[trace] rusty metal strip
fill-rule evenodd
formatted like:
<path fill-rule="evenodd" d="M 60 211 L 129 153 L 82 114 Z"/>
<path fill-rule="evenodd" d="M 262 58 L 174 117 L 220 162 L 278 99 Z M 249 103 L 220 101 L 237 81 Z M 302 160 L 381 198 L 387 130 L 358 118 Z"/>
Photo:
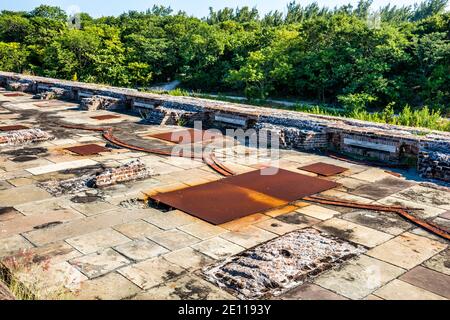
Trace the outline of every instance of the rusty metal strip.
<path fill-rule="evenodd" d="M 173 152 L 161 149 L 149 149 L 129 144 L 119 139 L 113 135 L 113 128 L 95 127 L 88 127 L 77 125 L 60 124 L 60 126 L 65 128 L 72 129 L 92 131 L 98 132 L 102 132 L 102 137 L 106 140 L 115 145 L 131 150 L 161 155 L 170 156 L 176 156 L 189 158 L 194 159 L 201 159 L 211 168 L 215 171 L 225 176 L 235 175 L 235 173 L 224 165 L 214 156 L 213 152 L 199 156 L 194 153 L 191 153 L 187 155 L 183 154 L 182 152 L 176 155 Z"/>
<path fill-rule="evenodd" d="M 303 198 L 303 200 L 322 204 L 340 206 L 345 207 L 362 209 L 385 212 L 390 212 L 395 213 L 401 216 L 411 222 L 425 229 L 430 232 L 443 238 L 450 241 L 450 233 L 434 223 L 423 220 L 410 214 L 408 211 L 417 210 L 422 210 L 424 209 L 408 208 L 396 206 L 389 206 L 377 205 L 365 204 L 343 200 L 336 200 L 315 196 L 309 196 Z"/>
<path fill-rule="evenodd" d="M 4 126 L 0 126 L 0 131 L 15 131 L 20 130 L 29 129 L 29 127 L 21 125 L 8 125 Z"/>

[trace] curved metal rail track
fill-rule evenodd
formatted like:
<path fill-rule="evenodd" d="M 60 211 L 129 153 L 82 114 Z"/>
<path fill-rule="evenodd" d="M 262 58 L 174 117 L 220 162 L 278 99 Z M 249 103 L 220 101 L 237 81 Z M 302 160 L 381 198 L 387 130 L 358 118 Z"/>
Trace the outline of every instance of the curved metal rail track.
<path fill-rule="evenodd" d="M 88 131 L 101 132 L 104 139 L 113 144 L 118 146 L 132 150 L 137 151 L 161 155 L 168 156 L 175 156 L 188 158 L 195 159 L 201 159 L 211 168 L 217 172 L 225 176 L 231 176 L 236 174 L 232 170 L 228 168 L 217 159 L 212 151 L 207 153 L 203 152 L 199 155 L 192 152 L 188 154 L 181 152 L 177 154 L 167 150 L 161 149 L 151 148 L 147 148 L 141 147 L 127 143 L 114 136 L 113 132 L 113 128 L 99 127 L 100 128 L 92 127 L 88 127 L 79 125 L 59 124 L 62 127 L 70 129 L 84 130 Z"/>

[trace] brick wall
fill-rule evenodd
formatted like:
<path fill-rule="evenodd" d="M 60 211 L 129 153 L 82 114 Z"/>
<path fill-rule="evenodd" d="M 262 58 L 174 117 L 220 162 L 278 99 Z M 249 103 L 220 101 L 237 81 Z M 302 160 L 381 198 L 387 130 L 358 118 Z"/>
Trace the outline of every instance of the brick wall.
<path fill-rule="evenodd" d="M 137 160 L 116 168 L 111 168 L 100 174 L 94 178 L 94 182 L 95 186 L 100 188 L 112 185 L 117 183 L 121 183 L 146 178 L 152 174 L 152 171 L 147 168 L 144 163 Z"/>

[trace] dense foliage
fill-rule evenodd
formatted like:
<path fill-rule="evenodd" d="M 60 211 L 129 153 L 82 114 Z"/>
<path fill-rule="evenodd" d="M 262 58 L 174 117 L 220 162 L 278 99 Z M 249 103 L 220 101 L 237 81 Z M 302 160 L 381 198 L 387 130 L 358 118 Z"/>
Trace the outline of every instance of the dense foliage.
<path fill-rule="evenodd" d="M 409 104 L 413 111 L 427 105 L 431 109 L 447 112 L 450 104 L 450 13 L 446 10 L 447 0 L 427 0 L 419 5 L 399 7 L 390 5 L 373 12 L 370 0 L 361 0 L 355 8 L 349 5 L 332 9 L 322 8 L 315 3 L 304 7 L 294 2 L 288 5 L 287 15 L 277 11 L 261 16 L 256 9 L 245 7 L 237 9 L 210 10 L 208 17 L 201 19 L 189 16 L 182 12 L 175 13 L 169 8 L 155 6 L 146 12 L 131 11 L 116 17 L 91 18 L 87 13 L 70 18 L 58 7 L 41 6 L 29 12 L 2 11 L 0 15 L 0 69 L 66 79 L 134 87 L 146 87 L 152 83 L 180 79 L 184 87 L 204 91 L 244 93 L 250 98 L 285 97 L 329 103 L 340 103 L 356 115 L 374 109 L 382 110 L 388 105 L 399 111 Z"/>

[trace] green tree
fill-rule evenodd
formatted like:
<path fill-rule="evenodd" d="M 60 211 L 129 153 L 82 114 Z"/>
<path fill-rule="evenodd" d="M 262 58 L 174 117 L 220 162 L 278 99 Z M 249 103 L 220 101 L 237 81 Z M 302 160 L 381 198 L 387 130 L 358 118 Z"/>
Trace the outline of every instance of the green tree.
<path fill-rule="evenodd" d="M 20 73 L 25 71 L 28 52 L 19 45 L 21 44 L 13 42 L 11 43 L 0 42 L 0 70 Z"/>

